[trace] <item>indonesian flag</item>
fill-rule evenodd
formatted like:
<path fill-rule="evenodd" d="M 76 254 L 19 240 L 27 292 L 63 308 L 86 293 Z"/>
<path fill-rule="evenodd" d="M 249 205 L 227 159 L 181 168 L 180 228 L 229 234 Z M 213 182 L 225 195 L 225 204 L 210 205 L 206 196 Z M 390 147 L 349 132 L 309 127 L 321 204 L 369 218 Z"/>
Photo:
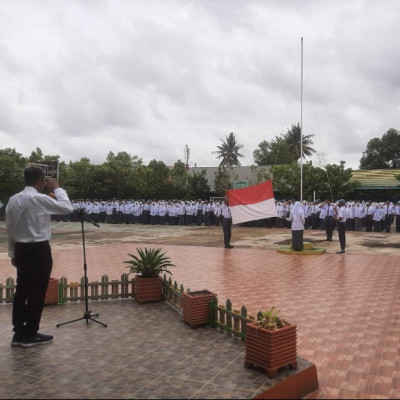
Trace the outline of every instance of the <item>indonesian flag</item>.
<path fill-rule="evenodd" d="M 246 188 L 242 188 L 234 190 L 228 190 L 227 194 L 231 210 L 232 220 L 234 224 L 261 219 L 278 216 L 274 196 L 272 184 L 272 180 L 268 180 L 268 181 L 255 185 Z"/>

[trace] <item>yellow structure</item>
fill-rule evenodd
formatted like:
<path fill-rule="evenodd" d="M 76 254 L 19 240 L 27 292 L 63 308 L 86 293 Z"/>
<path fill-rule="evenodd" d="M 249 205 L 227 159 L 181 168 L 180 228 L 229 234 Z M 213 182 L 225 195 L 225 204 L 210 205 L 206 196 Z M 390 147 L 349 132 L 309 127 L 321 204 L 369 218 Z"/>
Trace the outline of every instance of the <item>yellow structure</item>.
<path fill-rule="evenodd" d="M 303 250 L 301 251 L 295 251 L 293 250 L 291 245 L 289 246 L 284 246 L 278 249 L 278 252 L 288 254 L 311 255 L 309 254 L 321 254 L 325 253 L 326 249 L 321 247 L 316 247 L 310 242 L 303 242 Z"/>

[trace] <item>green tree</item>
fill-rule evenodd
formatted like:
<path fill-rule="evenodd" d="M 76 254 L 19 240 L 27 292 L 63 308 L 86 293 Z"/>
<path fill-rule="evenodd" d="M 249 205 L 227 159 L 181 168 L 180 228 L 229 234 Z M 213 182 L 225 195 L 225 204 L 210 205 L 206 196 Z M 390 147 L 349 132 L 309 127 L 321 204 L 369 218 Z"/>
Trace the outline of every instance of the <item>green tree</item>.
<path fill-rule="evenodd" d="M 174 167 L 170 171 L 170 176 L 171 190 L 170 197 L 177 199 L 182 199 L 186 198 L 189 190 L 188 183 L 188 172 L 186 167 L 184 163 L 180 160 L 174 163 Z"/>
<path fill-rule="evenodd" d="M 145 170 L 146 186 L 146 190 L 145 197 L 148 199 L 171 199 L 171 190 L 170 173 L 169 169 L 166 164 L 162 161 L 152 160 L 150 162 Z"/>
<path fill-rule="evenodd" d="M 27 159 L 21 154 L 10 148 L 0 149 L 0 200 L 5 205 L 8 201 L 9 197 L 23 189 L 24 185 L 24 170 L 27 164 Z"/>
<path fill-rule="evenodd" d="M 109 199 L 114 198 L 126 199 L 137 198 L 140 193 L 139 181 L 137 178 L 138 176 L 135 170 L 142 165 L 142 160 L 135 156 L 133 156 L 126 152 L 120 152 L 115 155 L 114 153 L 110 151 L 107 156 L 107 161 L 101 165 L 101 168 L 103 176 L 101 182 L 107 189 L 107 193 L 105 197 Z"/>
<path fill-rule="evenodd" d="M 354 181 L 350 182 L 350 178 L 352 177 L 352 168 L 345 168 L 345 162 L 341 160 L 340 165 L 332 164 L 325 167 L 327 179 L 329 186 L 330 186 L 333 200 L 337 200 L 341 198 L 348 198 L 351 194 L 355 188 L 359 187 L 362 184 L 358 181 Z"/>
<path fill-rule="evenodd" d="M 38 146 L 35 151 L 32 151 L 30 156 L 29 157 L 29 162 L 32 163 L 38 163 L 41 161 L 43 161 L 43 153 L 42 151 Z"/>
<path fill-rule="evenodd" d="M 377 138 L 371 139 L 367 144 L 367 148 L 360 160 L 360 169 L 366 170 L 375 169 L 396 169 L 400 168 L 400 132 L 395 129 L 391 128 L 384 134 L 381 139 Z"/>
<path fill-rule="evenodd" d="M 193 170 L 193 174 L 188 176 L 188 181 L 190 197 L 196 199 L 202 199 L 204 200 L 210 198 L 210 187 L 208 184 L 206 176 L 206 169 L 203 169 L 201 172 L 197 173 Z"/>
<path fill-rule="evenodd" d="M 95 177 L 95 173 L 96 167 L 90 163 L 90 158 L 83 157 L 80 161 L 72 162 L 66 167 L 63 176 L 64 184 L 68 191 L 69 197 L 72 199 L 84 199 L 88 198 L 93 199 L 97 197 L 95 194 L 98 181 Z"/>
<path fill-rule="evenodd" d="M 301 158 L 300 152 L 302 151 L 302 157 L 311 156 L 316 151 L 311 147 L 313 144 L 311 137 L 315 135 L 302 135 L 300 124 L 292 125 L 291 129 L 287 131 L 283 138 L 289 146 L 294 162 Z M 300 147 L 302 141 L 302 150 Z"/>
<path fill-rule="evenodd" d="M 293 198 L 298 199 L 300 198 L 300 168 L 298 164 L 289 164 L 287 165 L 278 165 L 273 168 L 272 172 L 272 176 L 274 192 L 278 195 L 277 197 L 281 199 L 289 199 Z"/>
<path fill-rule="evenodd" d="M 29 162 L 32 163 L 38 163 L 50 161 L 59 161 L 60 157 L 59 155 L 44 155 L 42 151 L 38 146 L 35 151 L 32 151 L 30 156 L 29 157 Z"/>
<path fill-rule="evenodd" d="M 223 167 L 220 166 L 215 174 L 214 186 L 216 194 L 219 196 L 225 196 L 227 190 L 231 189 L 230 176 L 230 172 L 226 168 L 222 166 Z"/>
<path fill-rule="evenodd" d="M 317 198 L 323 199 L 330 198 L 334 200 L 341 198 L 347 198 L 356 187 L 359 187 L 360 183 L 356 181 L 350 182 L 352 174 L 351 168 L 345 168 L 345 162 L 341 161 L 340 165 L 327 165 L 325 169 L 315 167 L 310 163 L 303 164 L 303 199 L 312 200 L 315 192 Z M 279 194 L 279 197 L 289 199 L 289 198 L 300 199 L 300 187 L 301 183 L 300 176 L 300 166 L 296 164 L 275 166 L 272 172 L 273 178 L 274 191 Z"/>
<path fill-rule="evenodd" d="M 218 150 L 212 153 L 217 155 L 217 158 L 221 160 L 219 167 L 227 167 L 231 168 L 235 166 L 241 166 L 239 159 L 241 157 L 245 157 L 239 153 L 240 149 L 243 148 L 243 145 L 237 143 L 235 134 L 231 132 L 227 137 L 225 141 L 221 139 L 221 145 L 217 146 Z"/>
<path fill-rule="evenodd" d="M 253 153 L 253 157 L 254 161 L 258 166 L 273 165 L 280 165 L 291 164 L 293 161 L 293 157 L 290 148 L 289 144 L 281 137 L 275 136 L 277 137 L 269 142 L 264 140 L 259 144 L 257 149 Z"/>

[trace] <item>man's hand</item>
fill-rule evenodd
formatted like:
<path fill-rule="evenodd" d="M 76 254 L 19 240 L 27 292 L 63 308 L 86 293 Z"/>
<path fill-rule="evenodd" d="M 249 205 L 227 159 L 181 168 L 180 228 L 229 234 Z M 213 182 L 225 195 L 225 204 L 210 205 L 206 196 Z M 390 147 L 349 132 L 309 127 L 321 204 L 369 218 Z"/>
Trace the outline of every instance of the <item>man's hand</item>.
<path fill-rule="evenodd" d="M 45 179 L 46 187 L 50 189 L 50 191 L 54 191 L 56 189 L 60 187 L 56 179 L 50 177 L 46 177 Z"/>

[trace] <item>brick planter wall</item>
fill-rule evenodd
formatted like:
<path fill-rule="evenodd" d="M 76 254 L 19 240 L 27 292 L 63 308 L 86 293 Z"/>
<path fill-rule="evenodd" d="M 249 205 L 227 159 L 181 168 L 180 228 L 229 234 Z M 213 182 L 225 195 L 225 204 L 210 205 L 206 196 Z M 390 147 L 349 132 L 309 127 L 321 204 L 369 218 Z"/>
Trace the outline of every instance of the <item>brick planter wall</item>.
<path fill-rule="evenodd" d="M 183 318 L 184 322 L 191 326 L 193 328 L 209 324 L 210 316 L 210 303 L 215 295 L 215 294 L 207 290 L 203 290 L 199 291 L 189 292 L 184 292 L 182 298 Z"/>
<path fill-rule="evenodd" d="M 161 301 L 163 299 L 162 290 L 162 277 L 148 278 L 143 278 L 139 276 L 135 278 L 135 298 L 138 303 L 155 302 Z"/>
<path fill-rule="evenodd" d="M 54 305 L 58 304 L 58 299 L 59 283 L 59 279 L 51 278 L 50 278 L 48 286 L 46 293 L 44 304 L 47 305 Z"/>
<path fill-rule="evenodd" d="M 296 325 L 292 325 L 286 326 L 277 330 L 270 330 L 259 327 L 254 323 L 248 323 L 246 326 L 246 345 L 245 366 L 248 367 L 256 366 L 264 368 L 269 378 L 275 377 L 279 368 L 289 365 L 293 369 L 297 369 L 297 340 Z"/>

